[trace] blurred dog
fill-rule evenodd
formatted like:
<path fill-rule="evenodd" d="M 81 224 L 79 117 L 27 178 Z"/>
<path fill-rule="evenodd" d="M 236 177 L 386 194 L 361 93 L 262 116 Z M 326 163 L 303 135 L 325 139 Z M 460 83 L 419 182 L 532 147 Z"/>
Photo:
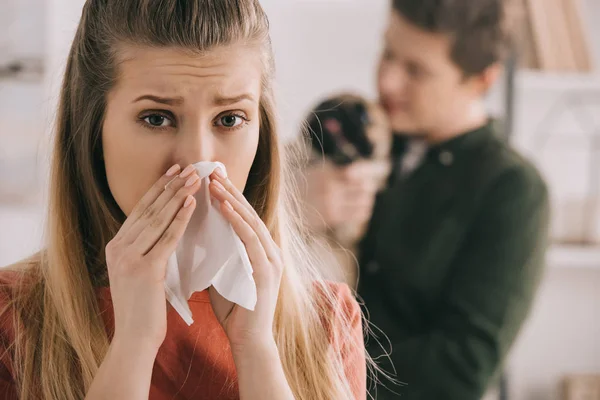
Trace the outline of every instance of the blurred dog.
<path fill-rule="evenodd" d="M 390 155 L 392 140 L 392 134 L 383 110 L 379 105 L 355 94 L 344 93 L 325 100 L 311 111 L 306 121 L 309 131 L 310 142 L 313 150 L 313 160 L 320 160 L 324 158 L 339 166 L 345 166 L 360 160 L 375 160 L 388 161 Z"/>
<path fill-rule="evenodd" d="M 345 167 L 360 161 L 378 163 L 381 167 L 377 168 L 378 174 L 369 178 L 376 182 L 378 188 L 382 189 L 385 185 L 391 170 L 391 162 L 392 132 L 384 112 L 379 105 L 359 95 L 351 93 L 342 93 L 325 99 L 310 112 L 305 121 L 308 132 L 305 138 L 308 142 L 309 152 L 309 164 L 329 163 L 333 167 Z M 356 270 L 357 244 L 364 235 L 368 224 L 348 222 L 340 226 L 328 229 L 325 235 L 337 258 L 346 271 L 348 283 L 354 286 L 356 281 Z"/>

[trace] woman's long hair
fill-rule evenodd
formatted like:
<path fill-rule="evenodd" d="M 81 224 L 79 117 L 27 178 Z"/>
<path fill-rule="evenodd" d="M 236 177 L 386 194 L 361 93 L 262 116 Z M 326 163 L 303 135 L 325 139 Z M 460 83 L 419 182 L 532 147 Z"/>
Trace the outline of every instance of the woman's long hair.
<path fill-rule="evenodd" d="M 243 42 L 260 44 L 264 67 L 260 107 L 261 121 L 259 145 L 244 193 L 283 250 L 285 266 L 276 313 L 274 331 L 287 379 L 297 400 L 352 399 L 351 378 L 345 375 L 341 352 L 330 351 L 331 332 L 324 328 L 323 321 L 336 305 L 336 296 L 330 286 L 324 284 L 313 257 L 306 252 L 290 193 L 286 159 L 278 139 L 272 88 L 273 62 L 267 18 L 257 0 L 88 0 L 83 9 L 82 17 L 69 55 L 60 97 L 51 168 L 47 234 L 45 247 L 36 261 L 30 263 L 20 291 L 13 304 L 16 314 L 15 370 L 21 399 L 76 400 L 83 399 L 107 351 L 109 338 L 99 313 L 95 289 L 108 285 L 104 249 L 126 219 L 109 191 L 105 173 L 101 136 L 107 95 L 118 79 L 119 45 L 184 48 L 195 54 L 202 54 L 220 46 Z M 350 336 L 351 321 L 339 314 L 338 330 Z"/>

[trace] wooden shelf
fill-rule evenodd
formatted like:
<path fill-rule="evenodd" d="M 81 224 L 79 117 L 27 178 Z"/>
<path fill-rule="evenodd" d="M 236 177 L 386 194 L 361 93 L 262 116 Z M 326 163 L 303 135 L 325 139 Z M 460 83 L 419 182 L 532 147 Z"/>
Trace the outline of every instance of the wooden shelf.
<path fill-rule="evenodd" d="M 517 90 L 531 90 L 556 91 L 579 90 L 600 90 L 600 72 L 596 72 L 588 74 L 582 73 L 571 73 L 545 72 L 534 70 L 518 70 L 516 77 L 516 82 Z"/>

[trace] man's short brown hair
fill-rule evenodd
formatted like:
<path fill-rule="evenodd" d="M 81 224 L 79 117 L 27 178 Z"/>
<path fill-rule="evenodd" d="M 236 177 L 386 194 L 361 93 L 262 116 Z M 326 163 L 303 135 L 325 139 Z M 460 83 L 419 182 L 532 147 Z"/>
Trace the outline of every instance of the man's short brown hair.
<path fill-rule="evenodd" d="M 393 9 L 413 24 L 429 32 L 447 34 L 453 39 L 451 58 L 468 77 L 482 72 L 488 67 L 504 59 L 510 50 L 512 45 L 514 15 L 513 10 L 514 2 L 507 0 L 393 0 Z"/>

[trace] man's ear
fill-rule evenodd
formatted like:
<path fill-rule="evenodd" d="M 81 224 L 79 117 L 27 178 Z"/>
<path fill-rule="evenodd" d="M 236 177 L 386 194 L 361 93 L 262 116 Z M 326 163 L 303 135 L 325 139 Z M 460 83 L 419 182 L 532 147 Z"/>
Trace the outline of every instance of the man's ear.
<path fill-rule="evenodd" d="M 478 74 L 468 78 L 469 84 L 473 89 L 477 93 L 482 95 L 488 92 L 494 85 L 498 80 L 503 71 L 503 67 L 501 63 L 495 63 L 485 69 L 485 70 Z"/>

